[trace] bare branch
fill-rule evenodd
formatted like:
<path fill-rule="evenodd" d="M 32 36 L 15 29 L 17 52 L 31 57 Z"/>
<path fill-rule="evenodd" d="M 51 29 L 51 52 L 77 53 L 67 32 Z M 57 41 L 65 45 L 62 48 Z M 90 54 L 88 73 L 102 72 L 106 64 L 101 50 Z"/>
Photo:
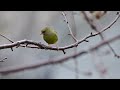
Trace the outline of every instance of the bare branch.
<path fill-rule="evenodd" d="M 34 48 L 41 49 L 50 50 L 54 50 L 58 51 L 58 48 L 54 47 L 50 47 L 40 43 L 30 40 L 19 40 L 21 41 L 17 41 L 10 44 L 6 44 L 0 45 L 0 49 L 6 49 L 10 48 L 11 50 L 11 48 L 20 46 L 21 47 Z M 95 34 L 92 33 L 89 35 L 85 37 L 81 40 L 79 40 L 76 42 L 70 45 L 62 47 L 59 47 L 59 51 L 64 51 L 64 50 L 72 48 L 78 46 L 80 43 L 88 41 L 87 40 L 87 39 L 98 35 L 109 29 L 110 27 L 114 25 L 117 20 L 119 19 L 120 15 L 120 14 L 116 14 L 119 15 L 115 18 L 116 19 L 111 22 L 113 23 L 111 23 L 100 31 L 101 32 L 93 33 Z M 35 45 L 33 46 L 27 46 L 29 45 Z M 22 43 L 22 47 L 21 45 Z"/>
<path fill-rule="evenodd" d="M 0 60 L 0 62 L 4 62 L 7 58 L 5 57 L 4 59 Z"/>
<path fill-rule="evenodd" d="M 62 63 L 68 61 L 70 59 L 71 61 L 71 58 L 77 58 L 79 55 L 79 57 L 85 54 L 87 54 L 96 50 L 104 46 L 108 43 L 110 43 L 119 39 L 120 39 L 120 35 L 117 36 L 113 38 L 102 42 L 94 47 L 91 48 L 87 50 L 81 51 L 73 55 L 63 58 L 52 60 L 47 61 L 43 60 L 45 62 L 41 62 L 29 65 L 24 65 L 16 67 L 1 68 L 0 71 L 1 74 L 8 74 L 18 72 L 25 70 L 33 69 L 45 66 L 54 64 L 54 65 Z"/>
<path fill-rule="evenodd" d="M 5 36 L 1 34 L 0 35 L 1 36 L 6 39 L 12 43 L 14 42 Z"/>
<path fill-rule="evenodd" d="M 77 69 L 77 73 L 76 70 L 73 69 L 73 68 L 63 64 L 60 64 L 62 67 L 76 73 L 77 75 L 82 74 L 87 76 L 91 76 L 93 73 L 90 71 L 82 71 Z M 78 77 L 78 75 L 76 79 L 80 78 Z M 76 61 L 78 60 L 73 60 Z"/>
<path fill-rule="evenodd" d="M 94 31 L 99 32 L 99 31 L 96 25 L 94 24 L 92 19 L 88 17 L 85 11 L 82 11 L 83 15 L 84 15 L 85 19 Z M 109 28 L 118 20 L 120 16 L 120 12 L 117 12 L 116 16 L 117 15 L 119 16 L 115 18 L 115 22 L 113 22 L 108 26 L 111 26 L 103 30 L 103 32 Z M 120 58 L 120 56 L 116 54 L 116 53 L 109 43 L 107 44 L 109 48 L 110 48 L 113 53 L 115 57 Z M 100 36 L 103 41 L 104 39 L 104 38 L 101 32 L 99 35 Z"/>
<path fill-rule="evenodd" d="M 14 67 L 10 67 L 2 68 L 0 70 L 0 74 L 8 74 L 18 72 L 25 70 L 33 69 L 49 65 L 58 64 L 65 62 L 72 58 L 76 58 L 89 53 L 94 51 L 98 49 L 107 44 L 117 40 L 120 39 L 120 35 L 117 36 L 109 40 L 101 42 L 101 43 L 87 50 L 84 50 L 72 55 L 67 57 L 61 58 L 56 59 L 47 61 L 46 60 L 42 60 L 45 62 L 41 62 L 28 65 L 23 65 L 15 67 L 14 65 Z M 7 38 L 1 35 L 1 36 L 5 38 L 11 42 L 13 43 L 9 44 L 0 45 L 0 49 L 5 49 L 10 48 L 12 51 L 15 46 L 17 48 L 20 47 L 34 48 L 38 49 L 53 50 L 59 51 L 58 50 L 58 48 L 54 47 L 50 47 L 45 45 L 41 43 L 36 42 L 31 40 L 22 40 L 14 42 Z M 62 47 L 59 47 L 59 50 L 64 52 L 64 50 L 72 48 L 77 46 L 81 43 L 83 42 L 87 42 L 89 38 L 96 36 L 101 34 L 107 30 L 112 26 L 113 26 L 118 19 L 119 19 L 120 15 L 120 13 L 118 13 L 116 18 L 107 26 L 100 31 L 101 32 L 92 33 L 92 32 L 87 36 L 82 39 L 83 40 L 78 40 L 77 39 L 73 37 L 74 35 L 72 33 L 71 28 L 69 28 L 70 33 L 74 39 L 74 40 L 76 39 L 77 41 L 74 43 L 70 45 Z M 68 26 L 69 27 L 69 24 L 67 24 Z"/>
<path fill-rule="evenodd" d="M 61 12 L 64 18 L 64 21 L 67 23 L 68 29 L 70 33 L 71 34 L 67 34 L 69 35 L 73 36 L 72 37 L 75 41 L 76 43 L 78 41 L 74 35 L 73 34 L 70 26 L 66 15 L 64 11 L 62 12 Z"/>

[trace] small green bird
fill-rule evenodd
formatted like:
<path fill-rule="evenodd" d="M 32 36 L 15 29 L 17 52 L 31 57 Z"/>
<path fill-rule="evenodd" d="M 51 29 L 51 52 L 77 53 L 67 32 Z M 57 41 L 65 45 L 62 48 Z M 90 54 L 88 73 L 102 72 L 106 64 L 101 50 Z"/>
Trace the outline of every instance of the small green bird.
<path fill-rule="evenodd" d="M 48 43 L 48 45 L 52 44 L 56 44 L 58 40 L 57 32 L 52 28 L 50 27 L 46 27 L 41 30 L 41 34 L 39 35 L 43 35 L 43 39 L 47 42 L 45 43 Z"/>

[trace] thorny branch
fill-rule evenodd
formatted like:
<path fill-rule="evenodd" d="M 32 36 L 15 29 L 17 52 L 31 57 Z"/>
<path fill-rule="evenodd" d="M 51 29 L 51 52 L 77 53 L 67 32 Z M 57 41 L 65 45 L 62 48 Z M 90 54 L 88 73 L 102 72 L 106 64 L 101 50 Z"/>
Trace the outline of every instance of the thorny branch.
<path fill-rule="evenodd" d="M 33 69 L 45 66 L 55 64 L 55 65 L 58 64 L 65 62 L 72 58 L 77 58 L 79 55 L 79 57 L 85 54 L 87 54 L 96 50 L 102 47 L 108 43 L 111 43 L 112 42 L 120 39 L 120 35 L 117 36 L 111 39 L 104 41 L 93 47 L 87 50 L 81 51 L 73 55 L 66 57 L 62 58 L 58 59 L 60 58 L 56 59 L 47 61 L 43 60 L 45 62 L 41 62 L 29 65 L 22 65 L 18 67 L 14 67 L 4 68 L 2 69 L 1 67 L 0 72 L 2 74 L 8 74 L 18 72 L 25 70 Z"/>

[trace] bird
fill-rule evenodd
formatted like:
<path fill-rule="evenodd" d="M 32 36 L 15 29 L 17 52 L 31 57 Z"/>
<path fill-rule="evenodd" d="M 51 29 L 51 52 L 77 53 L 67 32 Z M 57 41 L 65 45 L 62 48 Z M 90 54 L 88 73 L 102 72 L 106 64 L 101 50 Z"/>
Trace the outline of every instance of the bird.
<path fill-rule="evenodd" d="M 58 35 L 57 32 L 52 28 L 50 27 L 46 27 L 41 30 L 41 34 L 39 35 L 43 35 L 43 38 L 48 45 L 49 47 L 51 44 L 55 44 L 58 50 L 59 50 L 57 43 L 58 39 Z"/>

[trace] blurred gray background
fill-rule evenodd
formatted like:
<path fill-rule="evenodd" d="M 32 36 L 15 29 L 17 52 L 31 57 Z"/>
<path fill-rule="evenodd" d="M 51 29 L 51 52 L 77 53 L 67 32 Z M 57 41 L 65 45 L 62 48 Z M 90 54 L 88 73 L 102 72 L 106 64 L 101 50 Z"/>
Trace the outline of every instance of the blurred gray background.
<path fill-rule="evenodd" d="M 59 46 L 63 46 L 68 45 L 74 42 L 72 38 L 68 35 L 69 31 L 65 22 L 63 17 L 59 11 L 0 11 L 0 33 L 4 35 L 10 39 L 14 41 L 22 40 L 24 39 L 33 40 L 39 42 L 41 42 L 47 45 L 43 39 L 42 36 L 39 35 L 42 28 L 46 26 L 52 26 L 58 33 L 59 39 L 58 44 Z M 99 78 L 97 79 L 106 78 L 120 78 L 120 70 L 119 72 L 120 64 L 120 59 L 115 58 L 113 54 L 110 49 L 106 46 L 92 53 L 88 54 L 87 54 L 81 57 L 76 58 L 78 65 L 79 73 L 77 73 L 78 77 L 83 79 L 83 78 L 87 79 L 88 78 Z M 15 47 L 13 52 L 9 49 L 0 50 L 0 59 L 7 57 L 8 59 L 4 62 L 0 62 L 0 68 L 2 68 L 12 66 L 28 65 L 32 63 L 36 63 L 42 61 L 42 60 L 46 60 L 54 58 L 58 58 L 68 56 L 82 50 L 85 50 L 93 46 L 94 46 L 102 40 L 99 38 L 101 37 L 97 36 L 89 39 L 90 43 L 85 43 L 80 44 L 78 48 L 74 48 L 67 50 L 65 55 L 60 51 L 39 50 L 35 49 L 20 48 L 16 49 Z M 20 72 L 7 75 L 0 75 L 0 79 L 74 79 L 76 76 L 74 59 L 69 61 L 62 64 L 53 65 L 47 66 L 44 67 L 31 70 L 27 70 Z M 66 11 L 66 12 L 69 22 L 74 34 L 76 35 L 77 39 L 81 39 L 87 35 L 92 31 L 93 31 L 84 19 L 83 14 L 78 11 Z M 109 11 L 108 13 L 99 20 L 95 21 L 100 30 L 107 25 L 112 21 L 113 21 L 116 16 L 116 11 Z M 104 31 L 104 36 L 107 40 L 108 39 L 120 34 L 120 18 L 110 29 L 105 32 Z M 120 55 L 120 42 L 118 41 L 111 44 L 115 51 Z M 11 43 L 5 39 L 2 36 L 0 39 L 0 44 Z M 108 71 L 104 74 L 100 71 L 104 69 Z"/>

